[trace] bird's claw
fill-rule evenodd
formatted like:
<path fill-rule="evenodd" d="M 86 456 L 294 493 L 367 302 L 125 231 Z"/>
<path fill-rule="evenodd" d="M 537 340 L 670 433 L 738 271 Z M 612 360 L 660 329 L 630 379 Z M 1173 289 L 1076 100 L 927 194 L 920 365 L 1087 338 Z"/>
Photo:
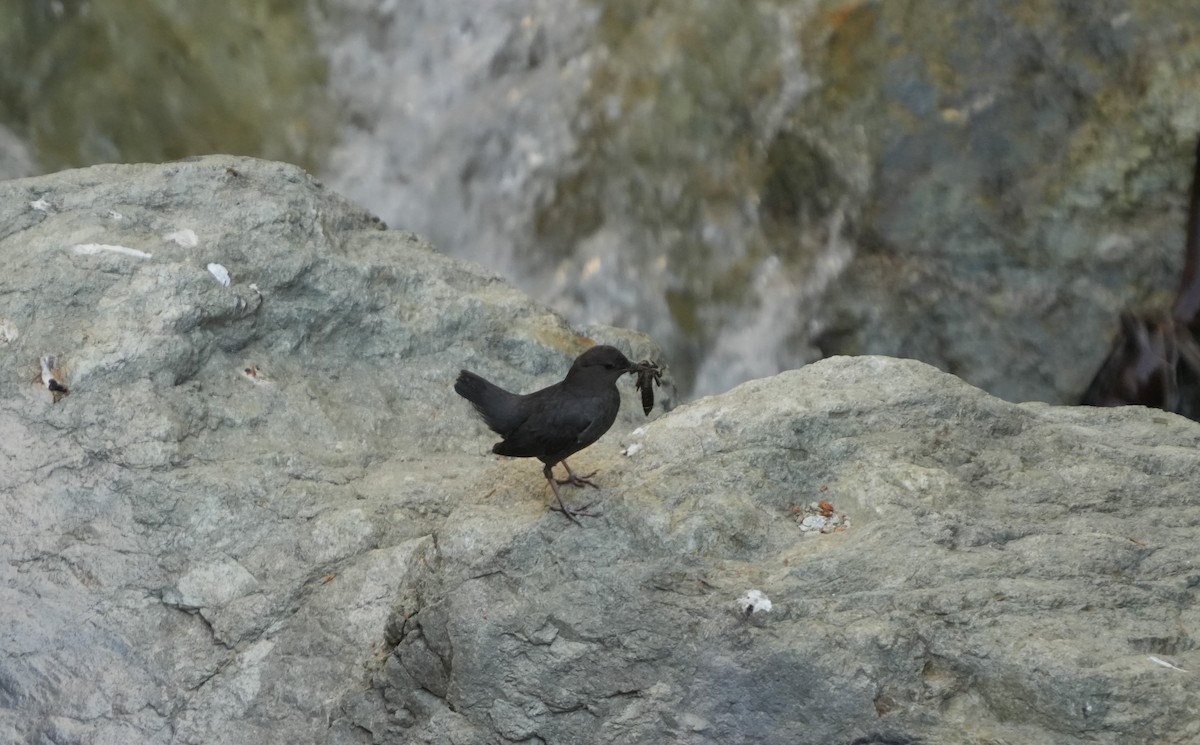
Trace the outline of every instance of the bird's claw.
<path fill-rule="evenodd" d="M 568 508 L 564 505 L 560 506 L 549 506 L 550 510 L 562 513 L 565 517 L 581 527 L 583 525 L 575 518 L 580 517 L 601 517 L 603 513 L 590 512 L 588 511 L 594 503 L 589 503 L 581 507 L 573 509 Z"/>
<path fill-rule="evenodd" d="M 554 479 L 560 485 L 571 485 L 577 487 L 592 486 L 594 489 L 599 487 L 589 479 L 599 471 L 594 471 L 582 477 L 570 472 L 566 479 Z"/>

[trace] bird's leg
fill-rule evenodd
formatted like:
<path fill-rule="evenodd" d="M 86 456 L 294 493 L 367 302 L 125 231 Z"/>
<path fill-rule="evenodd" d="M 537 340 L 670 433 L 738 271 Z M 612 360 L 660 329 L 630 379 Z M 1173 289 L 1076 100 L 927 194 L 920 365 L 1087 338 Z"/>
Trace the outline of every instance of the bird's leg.
<path fill-rule="evenodd" d="M 567 471 L 568 475 L 567 479 L 555 479 L 558 484 L 569 484 L 577 487 L 590 486 L 597 488 L 599 487 L 589 479 L 598 472 L 594 471 L 582 477 L 575 474 L 564 459 L 561 463 Z"/>
<path fill-rule="evenodd" d="M 567 508 L 561 497 L 558 487 L 559 481 L 554 478 L 550 464 L 546 464 L 544 468 L 544 474 L 547 479 L 558 502 L 558 507 L 550 507 L 551 510 L 560 512 L 568 519 L 582 527 L 582 524 L 577 520 L 577 516 L 590 517 L 600 517 L 599 513 L 591 513 L 586 511 L 591 507 L 591 502 L 578 509 L 572 510 Z"/>

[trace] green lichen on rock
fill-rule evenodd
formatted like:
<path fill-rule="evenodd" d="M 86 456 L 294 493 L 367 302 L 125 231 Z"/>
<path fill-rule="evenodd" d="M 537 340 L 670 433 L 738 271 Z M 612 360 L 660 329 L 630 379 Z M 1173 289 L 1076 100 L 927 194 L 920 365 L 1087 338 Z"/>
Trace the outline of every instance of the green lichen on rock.
<path fill-rule="evenodd" d="M 43 170 L 115 161 L 162 161 L 211 152 L 247 154 L 292 162 L 310 168 L 319 163 L 331 139 L 332 117 L 323 92 L 326 70 L 302 7 L 268 0 L 218 0 L 198 4 L 135 0 L 99 4 L 69 1 L 58 3 L 12 3 L 0 8 L 0 118 L 32 143 Z"/>

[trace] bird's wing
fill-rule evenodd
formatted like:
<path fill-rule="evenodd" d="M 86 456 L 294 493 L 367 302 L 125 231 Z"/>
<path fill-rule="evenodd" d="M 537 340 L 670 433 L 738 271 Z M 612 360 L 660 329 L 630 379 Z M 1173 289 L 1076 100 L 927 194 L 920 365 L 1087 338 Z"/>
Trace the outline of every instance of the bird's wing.
<path fill-rule="evenodd" d="M 590 418 L 586 427 L 579 434 L 576 441 L 580 448 L 588 446 L 600 438 L 612 425 L 612 419 L 606 420 L 602 418 Z"/>
<path fill-rule="evenodd" d="M 599 423 L 594 415 L 586 410 L 592 407 L 574 406 L 537 406 L 504 440 L 492 449 L 497 454 L 519 457 L 531 457 L 552 456 L 564 452 L 568 455 L 591 443 L 586 437 Z"/>

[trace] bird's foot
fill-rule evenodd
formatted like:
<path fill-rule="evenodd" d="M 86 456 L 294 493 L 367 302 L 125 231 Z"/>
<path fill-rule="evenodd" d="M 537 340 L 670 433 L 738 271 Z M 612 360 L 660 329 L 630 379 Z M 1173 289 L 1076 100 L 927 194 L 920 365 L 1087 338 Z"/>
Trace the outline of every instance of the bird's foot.
<path fill-rule="evenodd" d="M 593 512 L 589 511 L 593 503 L 589 503 L 581 507 L 572 509 L 560 503 L 560 506 L 549 506 L 550 510 L 562 513 L 565 517 L 581 527 L 583 526 L 576 517 L 601 517 L 603 513 Z"/>
<path fill-rule="evenodd" d="M 572 472 L 568 471 L 568 477 L 565 479 L 555 479 L 556 483 L 560 485 L 571 485 L 577 487 L 592 486 L 594 489 L 599 487 L 589 479 L 597 473 L 596 471 L 581 477 Z"/>
<path fill-rule="evenodd" d="M 574 509 L 568 508 L 561 498 L 558 485 L 563 484 L 571 484 L 578 487 L 588 485 L 597 486 L 588 479 L 596 473 L 594 472 L 584 477 L 577 476 L 564 461 L 562 462 L 568 473 L 568 478 L 560 480 L 554 477 L 549 464 L 544 468 L 543 472 L 555 496 L 558 506 L 550 506 L 551 510 L 561 512 L 565 517 L 581 527 L 578 517 L 599 517 L 600 513 L 588 512 L 593 503 L 590 502 L 582 507 Z"/>

